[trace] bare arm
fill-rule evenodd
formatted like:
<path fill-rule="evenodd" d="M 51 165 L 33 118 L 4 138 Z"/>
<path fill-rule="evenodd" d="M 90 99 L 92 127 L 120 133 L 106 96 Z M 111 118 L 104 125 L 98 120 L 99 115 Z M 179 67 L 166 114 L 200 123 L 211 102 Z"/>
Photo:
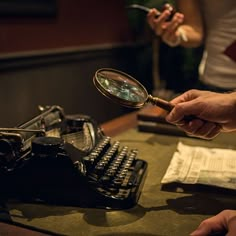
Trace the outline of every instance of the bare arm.
<path fill-rule="evenodd" d="M 204 36 L 203 21 L 199 6 L 199 1 L 197 0 L 187 0 L 189 1 L 183 0 L 178 0 L 177 3 L 178 11 L 182 13 L 184 16 L 184 20 L 183 24 L 179 27 L 184 30 L 188 39 L 188 41 L 187 42 L 183 41 L 181 43 L 182 46 L 189 47 L 196 47 L 201 45 L 203 41 Z"/>

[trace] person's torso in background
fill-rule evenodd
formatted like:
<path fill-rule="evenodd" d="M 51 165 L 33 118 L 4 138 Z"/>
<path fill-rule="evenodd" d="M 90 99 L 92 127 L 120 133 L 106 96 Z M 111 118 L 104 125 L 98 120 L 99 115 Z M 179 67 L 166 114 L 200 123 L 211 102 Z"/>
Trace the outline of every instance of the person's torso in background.
<path fill-rule="evenodd" d="M 200 0 L 200 5 L 204 19 L 205 23 L 205 31 L 206 35 L 204 55 L 199 68 L 200 78 L 204 83 L 214 86 L 227 89 L 236 89 L 236 62 L 228 56 L 223 53 L 234 41 L 236 44 L 236 0 Z"/>

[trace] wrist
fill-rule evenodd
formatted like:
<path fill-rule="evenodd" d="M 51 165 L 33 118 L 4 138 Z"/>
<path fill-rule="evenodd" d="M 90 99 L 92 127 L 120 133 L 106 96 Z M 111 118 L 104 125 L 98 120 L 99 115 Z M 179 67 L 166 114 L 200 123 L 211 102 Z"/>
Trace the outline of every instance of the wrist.
<path fill-rule="evenodd" d="M 180 38 L 181 42 L 188 42 L 188 39 L 187 34 L 185 29 L 184 29 L 180 26 L 177 31 Z"/>
<path fill-rule="evenodd" d="M 188 40 L 186 33 L 186 32 L 183 28 L 179 27 L 177 30 L 176 35 L 176 39 L 177 40 L 173 41 L 164 40 L 165 43 L 171 47 L 175 47 L 179 46 L 182 42 L 187 42 Z"/>
<path fill-rule="evenodd" d="M 236 92 L 233 92 L 229 93 L 229 95 L 230 96 L 228 100 L 229 102 L 230 100 L 229 108 L 230 106 L 228 118 L 231 120 L 232 124 L 230 128 L 230 131 L 235 131 L 236 129 Z"/>
<path fill-rule="evenodd" d="M 232 92 L 231 95 L 233 101 L 233 105 L 235 113 L 236 113 L 236 92 Z"/>

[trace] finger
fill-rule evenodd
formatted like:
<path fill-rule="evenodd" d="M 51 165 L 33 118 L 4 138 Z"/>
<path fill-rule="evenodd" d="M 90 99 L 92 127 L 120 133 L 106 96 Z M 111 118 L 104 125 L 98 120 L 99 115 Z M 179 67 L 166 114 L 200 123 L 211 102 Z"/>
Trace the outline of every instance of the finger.
<path fill-rule="evenodd" d="M 224 230 L 224 227 L 219 223 L 221 222 L 215 222 L 215 218 L 216 216 L 213 217 L 203 221 L 195 231 L 190 234 L 190 236 L 200 236 L 209 235 L 213 232 L 220 232 Z"/>
<path fill-rule="evenodd" d="M 199 119 L 201 119 L 203 116 L 202 112 L 206 106 L 203 101 L 200 101 L 196 99 L 195 99 L 191 101 L 181 102 L 175 105 L 171 112 L 170 112 L 166 118 L 168 122 L 173 123 L 178 123 L 178 122 L 186 117 L 195 117 Z"/>
<path fill-rule="evenodd" d="M 195 130 L 191 133 L 196 134 L 200 136 L 206 136 L 212 132 L 216 127 L 217 125 L 215 123 L 211 122 L 201 121 L 201 124 L 203 125 L 199 125 L 200 127 L 195 129 Z"/>
<path fill-rule="evenodd" d="M 206 139 L 210 139 L 208 140 L 215 138 L 221 131 L 221 126 L 216 124 L 215 125 L 214 129 L 213 126 L 212 126 L 207 134 L 207 131 L 206 134 L 201 134 L 200 137 Z"/>
<path fill-rule="evenodd" d="M 196 119 L 189 122 L 184 123 L 186 124 L 178 125 L 181 129 L 182 129 L 189 135 L 199 136 L 198 132 L 196 132 L 204 126 L 204 121 L 203 121 L 199 119 Z"/>
<path fill-rule="evenodd" d="M 196 90 L 193 89 L 188 91 L 177 97 L 172 100 L 171 103 L 175 105 L 173 109 L 171 111 L 166 117 L 166 121 L 170 123 L 179 124 L 180 121 L 181 123 L 184 118 L 184 117 L 191 116 L 196 116 L 196 117 L 200 116 L 204 107 L 204 104 L 200 103 L 200 105 L 197 99 L 201 94 L 204 94 L 204 91 Z"/>
<path fill-rule="evenodd" d="M 196 98 L 205 93 L 207 92 L 205 91 L 194 89 L 192 89 L 188 91 L 179 96 L 176 97 L 170 101 L 171 103 L 176 104 L 183 102 L 191 101 L 192 100 Z"/>
<path fill-rule="evenodd" d="M 218 214 L 203 221 L 201 223 L 195 231 L 190 234 L 190 236 L 197 236 L 208 235 L 211 233 L 217 233 L 222 232 L 222 235 L 232 236 L 236 235 L 236 211 L 234 210 L 223 210 Z M 228 233 L 225 232 L 229 231 L 228 232 Z"/>
<path fill-rule="evenodd" d="M 177 28 L 183 23 L 184 18 L 183 14 L 177 13 L 176 13 L 170 23 L 168 27 L 168 33 L 172 33 L 176 32 Z"/>
<path fill-rule="evenodd" d="M 151 28 L 155 33 L 156 35 L 161 36 L 163 31 L 162 26 L 163 22 L 164 24 L 165 15 L 161 14 L 160 12 L 155 9 L 151 9 L 149 13 L 147 15 L 147 21 Z"/>
<path fill-rule="evenodd" d="M 159 17 L 154 19 L 153 21 L 154 27 L 153 29 L 158 36 L 161 36 L 164 31 L 165 31 L 167 27 L 168 29 L 168 24 L 170 24 L 166 22 L 169 16 L 170 16 L 170 12 L 168 10 L 163 12 L 159 15 Z"/>
<path fill-rule="evenodd" d="M 221 131 L 221 126 L 218 124 L 212 122 L 208 122 L 198 119 L 197 119 L 187 123 L 183 124 L 178 126 L 185 131 L 187 135 L 193 137 L 197 137 L 210 140 L 211 139 L 215 138 Z"/>
<path fill-rule="evenodd" d="M 180 41 L 181 43 L 183 33 L 183 29 L 182 31 L 179 30 L 181 25 L 183 22 L 184 16 L 182 14 L 178 13 L 176 13 L 173 18 L 171 22 L 170 22 L 168 27 L 163 34 L 163 41 L 166 42 L 171 45 L 179 45 Z M 186 40 L 186 37 L 185 38 Z"/>
<path fill-rule="evenodd" d="M 168 20 L 169 16 L 170 18 L 171 12 L 168 10 L 164 10 L 161 14 L 161 15 L 155 20 L 160 22 L 163 23 Z"/>
<path fill-rule="evenodd" d="M 180 102 L 179 104 L 176 104 L 175 106 L 171 111 L 166 117 L 166 121 L 171 123 L 178 124 L 182 123 L 183 120 L 185 115 L 185 111 L 183 106 Z"/>
<path fill-rule="evenodd" d="M 163 35 L 163 33 L 166 29 L 167 27 L 168 29 L 168 24 L 170 24 L 166 22 L 166 20 L 168 16 L 168 13 L 167 15 L 165 11 L 164 13 L 161 13 L 159 17 L 154 19 L 153 20 L 153 30 L 155 31 L 156 35 L 161 36 Z"/>
<path fill-rule="evenodd" d="M 158 9 L 153 8 L 151 9 L 150 10 L 147 15 L 149 17 L 153 18 L 154 19 L 158 16 L 160 15 L 160 11 L 156 10 Z"/>
<path fill-rule="evenodd" d="M 155 10 L 154 8 L 152 13 L 154 14 L 152 15 L 154 19 L 157 19 L 161 14 L 161 12 L 156 9 Z"/>
<path fill-rule="evenodd" d="M 147 21 L 151 28 L 152 29 L 154 29 L 154 23 L 155 15 L 157 10 L 156 9 L 152 9 L 148 12 L 147 17 Z"/>
<path fill-rule="evenodd" d="M 227 212 L 230 212 L 230 216 L 228 220 L 228 231 L 227 236 L 234 236 L 236 233 L 236 218 L 235 211 L 228 210 L 230 211 Z"/>

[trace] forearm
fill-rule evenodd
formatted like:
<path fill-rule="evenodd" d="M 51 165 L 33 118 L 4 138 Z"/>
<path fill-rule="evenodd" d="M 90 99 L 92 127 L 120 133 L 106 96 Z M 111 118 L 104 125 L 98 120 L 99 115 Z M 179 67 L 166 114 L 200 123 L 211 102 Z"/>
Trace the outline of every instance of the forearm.
<path fill-rule="evenodd" d="M 200 46 L 203 42 L 204 38 L 204 33 L 203 20 L 199 6 L 199 4 L 198 0 L 187 0 L 189 1 L 183 0 L 178 0 L 177 2 L 176 0 L 177 6 L 177 10 L 183 14 L 184 16 L 184 21 L 182 25 L 180 27 L 186 35 L 187 41 L 183 40 L 181 41 L 181 45 L 185 47 L 196 47 Z"/>
<path fill-rule="evenodd" d="M 203 33 L 201 29 L 194 29 L 192 26 L 183 24 L 183 25 L 180 26 L 181 31 L 185 34 L 185 38 L 187 39 L 182 39 L 180 45 L 184 47 L 190 47 L 190 48 L 194 47 L 198 47 L 202 45 L 204 40 L 203 39 Z"/>

